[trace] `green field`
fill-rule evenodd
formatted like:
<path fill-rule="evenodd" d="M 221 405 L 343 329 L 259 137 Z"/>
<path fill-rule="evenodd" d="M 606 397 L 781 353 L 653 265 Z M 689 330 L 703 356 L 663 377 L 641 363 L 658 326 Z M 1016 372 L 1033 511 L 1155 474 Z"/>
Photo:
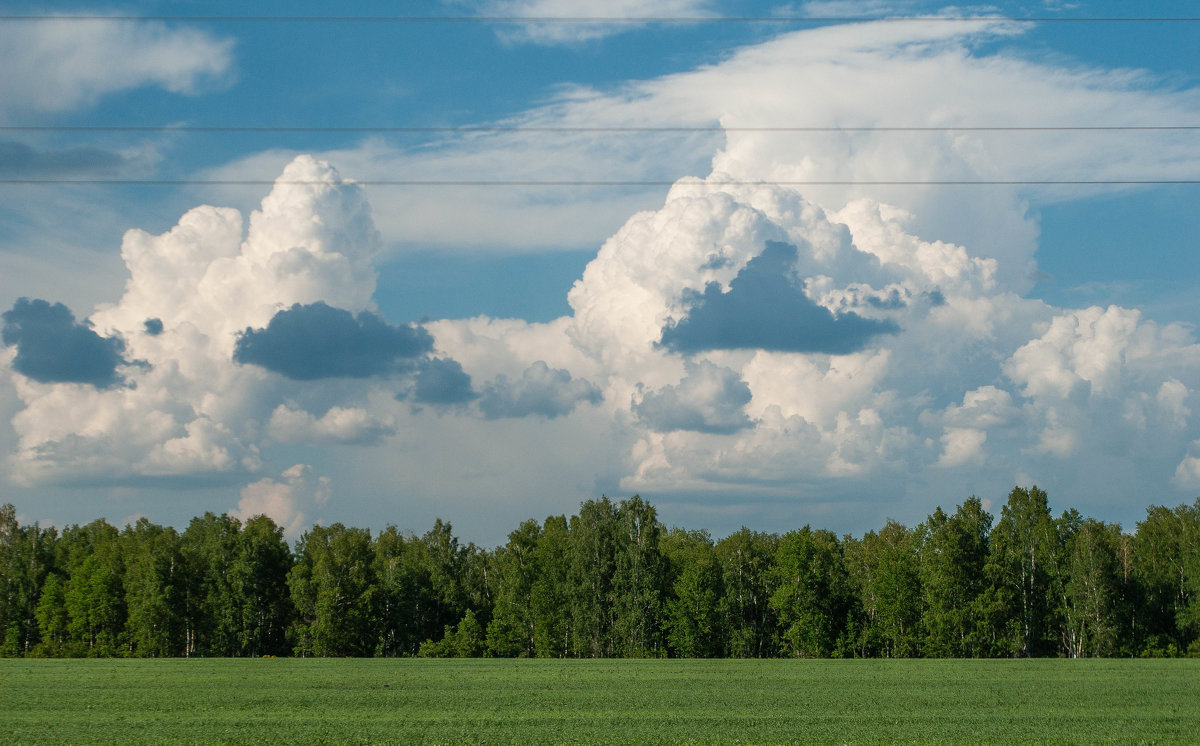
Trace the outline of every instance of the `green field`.
<path fill-rule="evenodd" d="M 355 659 L 179 660 L 0 660 L 0 742 L 15 743 L 610 743 L 942 742 L 947 743 L 1137 743 L 1196 742 L 1200 737 L 1200 660 L 851 661 L 621 660 L 591 661 Z"/>

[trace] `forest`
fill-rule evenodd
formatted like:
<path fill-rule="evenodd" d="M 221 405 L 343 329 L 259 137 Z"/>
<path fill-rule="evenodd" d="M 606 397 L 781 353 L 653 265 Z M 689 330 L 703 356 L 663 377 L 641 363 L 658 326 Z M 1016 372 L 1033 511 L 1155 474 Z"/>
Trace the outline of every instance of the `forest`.
<path fill-rule="evenodd" d="M 0 656 L 139 657 L 381 656 L 606 658 L 611 657 L 1169 657 L 1200 654 L 1200 500 L 1173 508 L 1152 505 L 1132 533 L 1069 510 L 1054 518 L 1042 489 L 1016 487 L 995 519 L 974 496 L 948 514 L 939 507 L 915 528 L 892 521 L 857 538 L 807 526 L 781 534 L 742 529 L 715 542 L 708 532 L 664 527 L 651 504 L 640 497 L 587 500 L 575 515 L 524 521 L 494 550 L 461 542 L 441 519 L 420 536 L 390 526 L 378 533 L 339 524 L 315 525 L 290 547 L 281 528 L 265 515 L 246 520 L 210 513 L 194 518 L 183 532 L 142 519 L 119 530 L 102 519 L 60 530 L 19 524 L 13 505 L 0 506 Z"/>

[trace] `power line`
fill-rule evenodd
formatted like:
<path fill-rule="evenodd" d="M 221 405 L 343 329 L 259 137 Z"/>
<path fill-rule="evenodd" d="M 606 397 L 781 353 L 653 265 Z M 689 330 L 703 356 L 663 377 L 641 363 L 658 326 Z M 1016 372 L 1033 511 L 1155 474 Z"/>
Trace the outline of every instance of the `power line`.
<path fill-rule="evenodd" d="M 1139 131 L 1200 131 L 1200 125 L 1170 125 L 1028 126 L 767 126 L 763 127 L 745 126 L 554 126 L 518 125 L 409 126 L 246 126 L 204 125 L 0 125 L 0 131 L 27 132 L 185 132 L 208 133 L 350 133 L 424 134 L 437 133 L 455 134 L 484 133 L 673 133 L 735 132 L 758 133 L 858 133 L 891 132 L 932 133 L 943 132 L 1116 132 Z"/>
<path fill-rule="evenodd" d="M 525 187 L 548 188 L 571 187 L 600 187 L 751 186 L 814 187 L 827 186 L 1127 186 L 1150 185 L 1198 185 L 1200 179 L 1163 180 L 1158 179 L 976 180 L 730 180 L 685 182 L 658 180 L 457 180 L 367 179 L 345 181 L 347 185 L 391 187 Z M 191 179 L 55 178 L 40 179 L 0 178 L 0 185 L 153 186 L 268 186 L 281 185 L 310 186 L 331 184 L 327 181 L 307 180 L 243 179 Z"/>
<path fill-rule="evenodd" d="M 44 21 L 65 22 L 88 21 L 138 21 L 204 23 L 318 23 L 335 24 L 358 23 L 437 24 L 620 25 L 670 25 L 726 23 L 733 24 L 763 24 L 890 23 L 938 22 L 951 23 L 992 23 L 996 22 L 1029 24 L 1052 23 L 1187 23 L 1200 22 L 1200 17 L 1175 16 L 1171 17 L 1141 16 L 1137 17 L 971 16 L 646 16 L 642 17 L 560 16 L 291 16 L 281 15 L 259 16 L 129 15 L 0 15 L 0 21 Z"/>

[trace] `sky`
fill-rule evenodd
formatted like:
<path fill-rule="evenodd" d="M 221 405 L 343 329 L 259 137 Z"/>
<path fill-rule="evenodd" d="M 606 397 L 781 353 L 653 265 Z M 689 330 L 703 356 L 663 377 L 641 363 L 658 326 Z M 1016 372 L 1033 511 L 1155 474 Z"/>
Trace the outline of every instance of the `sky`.
<path fill-rule="evenodd" d="M 779 533 L 808 524 L 858 536 L 891 518 L 912 525 L 975 494 L 996 514 L 1013 485 L 1043 487 L 1056 511 L 1067 508 L 1132 529 L 1150 504 L 1190 503 L 1200 491 L 1200 23 L 1191 0 L 1160 0 L 1131 9 L 1128 2 L 1037 0 L 951 7 L 919 0 L 836 0 L 793 4 L 707 0 L 612 1 L 602 7 L 616 22 L 585 21 L 599 6 L 577 0 L 436 0 L 354 5 L 352 17 L 328 18 L 326 5 L 174 2 L 7 3 L 0 29 L 0 501 L 14 503 L 21 521 L 63 526 L 103 517 L 120 526 L 141 517 L 179 527 L 203 512 L 272 516 L 294 539 L 315 522 L 424 531 L 440 516 L 465 540 L 493 547 L 524 519 L 574 512 L 583 499 L 643 495 L 665 523 L 724 536 L 742 526 Z"/>

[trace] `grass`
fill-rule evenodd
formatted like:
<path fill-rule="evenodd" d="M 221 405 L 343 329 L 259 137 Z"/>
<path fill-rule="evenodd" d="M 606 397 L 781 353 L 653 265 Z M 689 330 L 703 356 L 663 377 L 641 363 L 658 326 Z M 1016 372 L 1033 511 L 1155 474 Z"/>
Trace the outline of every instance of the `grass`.
<path fill-rule="evenodd" d="M 0 660 L 0 743 L 727 743 L 1185 743 L 1200 740 L 1200 660 L 862 661 L 610 661 L 303 659 L 195 660 Z"/>

